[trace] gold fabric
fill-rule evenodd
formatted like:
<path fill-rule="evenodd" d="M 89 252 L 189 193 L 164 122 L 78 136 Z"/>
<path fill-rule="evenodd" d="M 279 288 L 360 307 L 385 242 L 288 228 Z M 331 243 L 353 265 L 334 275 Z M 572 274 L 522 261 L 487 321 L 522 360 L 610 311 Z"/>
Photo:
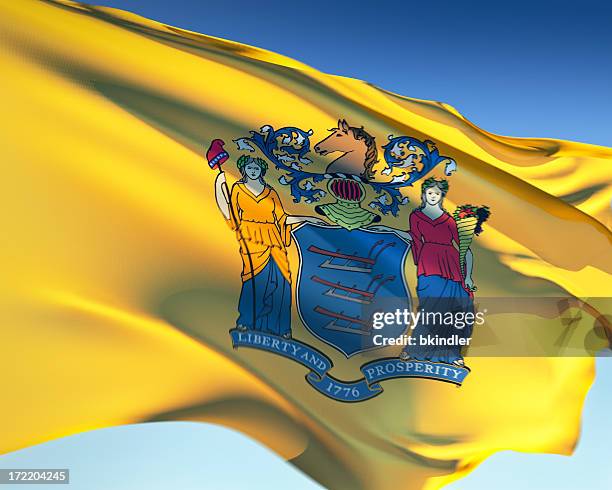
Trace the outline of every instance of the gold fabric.
<path fill-rule="evenodd" d="M 578 297 L 596 299 L 612 296 L 612 149 L 585 144 L 540 138 L 513 138 L 492 134 L 475 126 L 448 104 L 401 97 L 358 80 L 327 75 L 295 60 L 257 48 L 169 26 L 118 10 L 66 1 L 0 0 L 0 64 L 2 71 L 0 134 L 2 141 L 2 253 L 0 372 L 5 396 L 0 407 L 0 453 L 77 433 L 117 425 L 167 419 L 221 423 L 257 439 L 328 488 L 431 490 L 467 474 L 492 453 L 504 450 L 571 454 L 578 442 L 583 401 L 594 378 L 594 363 L 583 348 L 596 312 L 583 311 L 565 337 L 556 311 L 549 316 L 528 312 L 491 316 L 486 329 L 475 329 L 475 343 L 555 345 L 563 355 L 508 358 L 466 354 L 471 373 L 461 388 L 418 378 L 386 381 L 383 394 L 360 404 L 338 403 L 313 390 L 305 381 L 306 369 L 282 357 L 247 349 L 234 350 L 227 331 L 234 325 L 244 259 L 236 252 L 236 238 L 217 209 L 213 190 L 216 175 L 201 158 L 214 137 L 230 142 L 266 124 L 278 128 L 289 125 L 313 130 L 313 144 L 342 118 L 374 135 L 379 148 L 391 133 L 435 141 L 440 152 L 459 162 L 444 204 L 449 209 L 466 202 L 489 205 L 492 213 L 483 234 L 473 241 L 474 279 L 480 297 Z M 349 359 L 311 334 L 293 309 L 292 336 L 324 352 L 334 363 L 331 376 L 357 380 L 366 357 L 357 354 Z M 280 253 L 288 241 L 281 213 L 272 218 L 253 205 L 255 226 L 245 225 L 245 234 L 261 241 L 261 255 Z M 406 230 L 410 209 L 421 202 L 417 185 L 405 191 L 411 202 L 397 217 L 386 215 L 381 224 Z M 287 186 L 275 185 L 288 215 L 314 214 L 312 204 L 292 202 Z M 311 171 L 324 172 L 331 158 L 312 155 Z M 415 286 L 414 264 L 408 263 L 405 273 L 412 292 Z M 241 177 L 230 160 L 225 169 L 230 183 Z M 297 273 L 297 252 L 292 245 L 288 250 L 292 274 Z M 265 179 L 277 183 L 281 173 L 270 167 Z M 375 354 L 397 357 L 399 349 L 386 347 Z M 379 179 L 385 162 L 379 162 L 374 169 Z M 445 177 L 437 167 L 431 175 Z"/>

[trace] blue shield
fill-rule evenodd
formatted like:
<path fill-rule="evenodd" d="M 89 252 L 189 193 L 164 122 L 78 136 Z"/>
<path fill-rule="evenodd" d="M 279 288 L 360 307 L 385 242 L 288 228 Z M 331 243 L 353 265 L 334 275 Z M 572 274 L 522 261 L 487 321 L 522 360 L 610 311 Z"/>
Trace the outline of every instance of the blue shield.
<path fill-rule="evenodd" d="M 328 227 L 306 223 L 294 230 L 293 235 L 298 246 L 300 260 L 297 284 L 297 309 L 303 323 L 313 335 L 342 352 L 347 358 L 358 353 L 379 347 L 375 338 L 378 333 L 378 343 L 381 334 L 386 338 L 401 336 L 407 329 L 405 323 L 387 324 L 382 331 L 373 328 L 372 315 L 376 311 L 393 312 L 397 309 L 411 309 L 411 300 L 404 274 L 405 261 L 410 245 L 394 233 L 359 229 L 350 231 L 340 227 Z"/>

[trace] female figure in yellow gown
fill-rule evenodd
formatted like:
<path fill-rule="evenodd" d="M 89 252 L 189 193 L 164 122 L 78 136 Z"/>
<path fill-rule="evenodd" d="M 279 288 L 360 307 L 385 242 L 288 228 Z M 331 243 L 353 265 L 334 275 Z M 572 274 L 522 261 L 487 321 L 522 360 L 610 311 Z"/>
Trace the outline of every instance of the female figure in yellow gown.
<path fill-rule="evenodd" d="M 291 338 L 291 278 L 286 249 L 292 239 L 290 233 L 292 225 L 306 221 L 325 224 L 322 220 L 312 217 L 286 215 L 278 194 L 264 179 L 267 168 L 265 160 L 244 155 L 238 159 L 237 165 L 242 178 L 233 185 L 229 196 L 224 192 L 225 176 L 221 171 L 215 183 L 216 198 L 218 206 L 231 228 L 236 231 L 243 264 L 241 293 L 238 308 L 239 315 L 236 325 L 239 330 L 253 330 L 269 333 L 287 338 Z"/>

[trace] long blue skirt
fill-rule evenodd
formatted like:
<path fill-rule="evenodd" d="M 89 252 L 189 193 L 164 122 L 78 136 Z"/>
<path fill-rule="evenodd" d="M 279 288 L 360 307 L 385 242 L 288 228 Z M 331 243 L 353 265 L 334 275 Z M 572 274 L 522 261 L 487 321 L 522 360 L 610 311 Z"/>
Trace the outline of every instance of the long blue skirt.
<path fill-rule="evenodd" d="M 239 316 L 236 322 L 237 326 L 242 325 L 250 330 L 260 331 L 277 335 L 283 335 L 290 332 L 291 310 L 291 285 L 282 274 L 274 259 L 271 256 L 265 267 L 256 275 L 247 281 L 243 282 L 238 307 Z"/>
<path fill-rule="evenodd" d="M 428 345 L 427 338 L 449 339 L 456 335 L 455 339 L 468 338 L 472 335 L 474 307 L 472 299 L 460 282 L 455 281 L 436 275 L 419 275 L 416 290 L 419 302 L 418 310 L 423 314 L 422 320 L 418 321 L 412 334 L 415 344 L 406 346 L 404 350 L 411 358 L 436 362 L 452 363 L 463 358 L 461 354 L 462 345 Z M 465 321 L 465 313 L 472 313 L 466 317 L 469 321 Z"/>

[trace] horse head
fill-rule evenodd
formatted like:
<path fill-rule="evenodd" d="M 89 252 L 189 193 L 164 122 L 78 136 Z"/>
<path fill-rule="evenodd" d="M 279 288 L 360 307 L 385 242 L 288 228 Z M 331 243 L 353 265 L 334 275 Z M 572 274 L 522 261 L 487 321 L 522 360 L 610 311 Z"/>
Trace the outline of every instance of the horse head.
<path fill-rule="evenodd" d="M 340 152 L 343 154 L 330 163 L 327 168 L 327 172 L 356 173 L 357 168 L 363 167 L 365 170 L 364 174 L 369 176 L 371 172 L 371 167 L 377 160 L 377 152 L 374 138 L 362 128 L 350 127 L 345 119 L 339 119 L 337 127 L 330 129 L 331 134 L 327 137 L 317 143 L 314 147 L 316 153 L 323 156 L 331 153 Z"/>
<path fill-rule="evenodd" d="M 331 134 L 316 144 L 314 148 L 315 152 L 320 155 L 325 155 L 336 152 L 348 153 L 356 149 L 361 143 L 357 141 L 354 135 L 350 130 L 350 127 L 345 119 L 340 119 L 338 122 L 338 126 L 329 130 Z"/>

